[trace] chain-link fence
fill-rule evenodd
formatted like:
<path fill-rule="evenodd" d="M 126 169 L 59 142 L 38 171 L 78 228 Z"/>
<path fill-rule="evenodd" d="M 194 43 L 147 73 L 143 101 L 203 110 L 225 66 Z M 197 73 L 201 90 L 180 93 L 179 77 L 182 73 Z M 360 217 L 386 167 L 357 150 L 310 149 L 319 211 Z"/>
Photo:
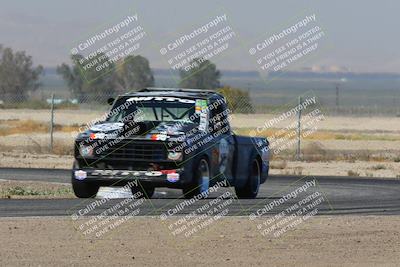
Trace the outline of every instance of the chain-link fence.
<path fill-rule="evenodd" d="M 4 94 L 0 96 L 0 109 L 7 109 L 19 108 L 24 109 L 49 109 L 51 104 L 52 95 L 54 95 L 54 103 L 56 109 L 77 109 L 104 110 L 108 107 L 107 102 L 108 98 L 116 97 L 117 93 L 113 95 L 101 93 L 92 93 L 72 94 L 68 92 L 50 91 L 37 91 L 37 92 L 25 94 Z M 340 116 L 400 116 L 400 99 L 393 97 L 370 97 L 362 95 L 358 96 L 350 95 L 343 96 L 340 100 L 333 96 L 326 96 L 317 94 L 319 101 L 326 114 Z M 299 95 L 289 95 L 285 96 L 253 93 L 247 91 L 250 97 L 251 106 L 246 102 L 245 106 L 235 108 L 236 111 L 242 113 L 257 113 L 261 114 L 268 113 L 268 114 L 275 113 L 283 106 L 297 98 Z"/>
<path fill-rule="evenodd" d="M 231 119 L 230 123 L 235 133 L 247 136 L 258 136 L 267 137 L 276 153 L 272 153 L 273 158 L 281 160 L 291 160 L 298 159 L 313 160 L 356 159 L 391 158 L 396 156 L 396 151 L 391 150 L 399 141 L 397 137 L 391 135 L 396 131 L 396 117 L 391 115 L 398 113 L 398 107 L 389 106 L 385 107 L 378 106 L 338 107 L 330 105 L 325 105 L 327 99 L 318 98 L 312 91 L 308 94 L 304 95 L 293 98 L 280 98 L 276 105 L 256 105 L 257 101 L 244 97 L 228 98 L 228 106 L 231 111 Z M 67 156 L 71 161 L 73 150 L 73 141 L 77 134 L 96 122 L 102 120 L 110 107 L 107 102 L 109 95 L 84 95 L 79 99 L 68 94 L 37 93 L 22 97 L 17 95 L 2 96 L 0 104 L 0 153 L 13 153 L 20 158 L 24 153 L 37 155 L 44 154 Z M 386 118 L 379 119 L 379 124 L 370 123 L 367 115 L 378 115 L 386 115 Z M 297 107 L 307 102 L 307 107 L 300 116 Z M 348 114 L 354 117 L 342 117 L 334 118 L 336 114 Z M 365 119 L 359 118 L 357 114 L 363 115 Z M 61 166 L 65 166 L 65 162 L 60 162 Z M 389 122 L 383 124 L 384 119 Z M 330 120 L 325 120 L 328 115 Z M 367 144 L 370 140 L 375 141 Z M 377 144 L 382 141 L 382 145 Z"/>

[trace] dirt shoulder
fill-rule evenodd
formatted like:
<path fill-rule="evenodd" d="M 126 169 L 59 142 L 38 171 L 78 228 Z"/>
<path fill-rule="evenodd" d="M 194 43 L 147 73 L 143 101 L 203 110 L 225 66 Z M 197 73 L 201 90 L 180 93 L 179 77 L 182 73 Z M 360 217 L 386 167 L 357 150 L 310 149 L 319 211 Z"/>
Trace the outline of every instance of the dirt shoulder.
<path fill-rule="evenodd" d="M 104 265 L 161 266 L 185 266 L 189 265 L 214 266 L 286 266 L 290 265 L 303 266 L 373 266 L 377 265 L 396 266 L 400 255 L 400 234 L 398 230 L 400 225 L 400 216 L 355 216 L 327 217 L 323 216 L 313 218 L 297 226 L 295 230 L 290 231 L 278 238 L 267 238 L 260 235 L 256 229 L 257 222 L 251 222 L 246 218 L 231 217 L 219 220 L 200 233 L 188 238 L 172 236 L 167 227 L 157 218 L 141 217 L 130 219 L 100 239 L 86 239 L 74 228 L 70 218 L 0 218 L 2 239 L 0 246 L 0 265 L 5 266 L 25 265 L 56 266 L 86 266 L 98 264 Z"/>

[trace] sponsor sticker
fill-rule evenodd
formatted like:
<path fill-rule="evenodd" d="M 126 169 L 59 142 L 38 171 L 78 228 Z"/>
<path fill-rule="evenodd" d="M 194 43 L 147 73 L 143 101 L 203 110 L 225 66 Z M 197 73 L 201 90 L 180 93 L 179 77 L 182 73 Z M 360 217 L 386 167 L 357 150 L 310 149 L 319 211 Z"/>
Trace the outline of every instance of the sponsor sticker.
<path fill-rule="evenodd" d="M 103 139 L 107 136 L 106 135 L 105 133 L 91 133 L 90 135 L 90 139 L 94 140 L 95 139 Z"/>
<path fill-rule="evenodd" d="M 172 183 L 176 183 L 175 182 L 179 181 L 180 176 L 179 173 L 168 173 L 167 176 L 167 180 Z"/>
<path fill-rule="evenodd" d="M 149 139 L 154 140 L 156 140 L 165 141 L 169 136 L 165 134 L 154 134 L 150 135 Z"/>
<path fill-rule="evenodd" d="M 207 100 L 201 99 L 196 99 L 195 106 L 195 113 L 198 114 L 202 113 L 207 107 Z"/>
<path fill-rule="evenodd" d="M 180 98 L 174 97 L 132 97 L 126 100 L 127 102 L 132 101 L 138 102 L 145 101 L 161 101 L 176 102 L 187 103 L 192 104 L 190 103 L 195 103 L 195 101 L 191 99 Z"/>
<path fill-rule="evenodd" d="M 110 178 L 112 178 L 112 176 L 117 176 L 117 175 L 122 176 L 127 176 L 129 175 L 134 177 L 141 176 L 150 176 L 157 177 L 155 176 L 160 176 L 163 174 L 159 171 L 131 171 L 123 170 L 125 171 L 115 170 L 96 170 L 92 172 L 91 175 L 96 176 L 111 176 Z"/>
<path fill-rule="evenodd" d="M 208 127 L 208 117 L 207 110 L 205 110 L 200 113 L 200 117 L 199 130 L 202 131 L 207 131 Z"/>
<path fill-rule="evenodd" d="M 90 129 L 90 130 L 98 132 L 106 132 L 113 131 L 121 129 L 124 125 L 123 123 L 101 123 L 103 124 L 99 124 L 93 125 Z"/>
<path fill-rule="evenodd" d="M 77 180 L 85 180 L 83 179 L 87 178 L 87 173 L 85 171 L 79 170 L 77 171 L 76 172 L 75 170 L 74 175 Z"/>

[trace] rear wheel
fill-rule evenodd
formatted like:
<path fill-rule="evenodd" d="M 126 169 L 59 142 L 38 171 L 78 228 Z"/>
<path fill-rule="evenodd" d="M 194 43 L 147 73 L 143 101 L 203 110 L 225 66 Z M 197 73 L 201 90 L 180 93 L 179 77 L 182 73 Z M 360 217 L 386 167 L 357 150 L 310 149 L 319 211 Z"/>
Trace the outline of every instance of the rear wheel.
<path fill-rule="evenodd" d="M 155 188 L 151 186 L 147 186 L 139 185 L 137 186 L 132 186 L 131 189 L 133 196 L 137 196 L 137 198 L 145 198 L 150 199 L 154 195 L 155 189 Z"/>
<path fill-rule="evenodd" d="M 97 193 L 98 193 L 99 187 L 98 185 L 93 183 L 89 183 L 82 181 L 77 180 L 74 178 L 72 178 L 72 186 L 75 196 L 79 198 L 92 198 L 96 197 Z"/>
<path fill-rule="evenodd" d="M 206 193 L 208 191 L 209 187 L 210 175 L 210 171 L 209 164 L 207 158 L 203 157 L 198 161 L 195 168 L 194 169 L 194 175 L 193 180 L 194 180 L 190 185 L 183 188 L 183 193 L 186 199 L 194 198 L 193 197 L 202 193 Z"/>
<path fill-rule="evenodd" d="M 259 190 L 261 177 L 261 167 L 259 161 L 255 157 L 251 162 L 250 169 L 250 173 L 246 183 L 244 187 L 235 187 L 235 191 L 238 198 L 248 199 L 252 199 L 256 198 L 257 195 Z"/>

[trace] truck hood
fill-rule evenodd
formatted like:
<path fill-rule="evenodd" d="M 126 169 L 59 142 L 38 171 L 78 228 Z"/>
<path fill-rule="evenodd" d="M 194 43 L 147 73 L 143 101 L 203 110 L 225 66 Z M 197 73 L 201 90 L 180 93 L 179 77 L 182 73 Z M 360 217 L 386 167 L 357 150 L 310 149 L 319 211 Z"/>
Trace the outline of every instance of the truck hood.
<path fill-rule="evenodd" d="M 86 138 L 90 138 L 91 140 L 100 139 L 112 139 L 124 136 L 125 138 L 159 140 L 163 141 L 169 139 L 173 140 L 173 139 L 184 136 L 185 133 L 192 132 L 193 129 L 197 128 L 197 124 L 191 123 L 170 121 L 172 122 L 142 122 L 132 123 L 128 122 L 124 123 L 120 122 L 102 122 L 94 125 L 89 129 L 78 136 L 79 139 Z"/>

